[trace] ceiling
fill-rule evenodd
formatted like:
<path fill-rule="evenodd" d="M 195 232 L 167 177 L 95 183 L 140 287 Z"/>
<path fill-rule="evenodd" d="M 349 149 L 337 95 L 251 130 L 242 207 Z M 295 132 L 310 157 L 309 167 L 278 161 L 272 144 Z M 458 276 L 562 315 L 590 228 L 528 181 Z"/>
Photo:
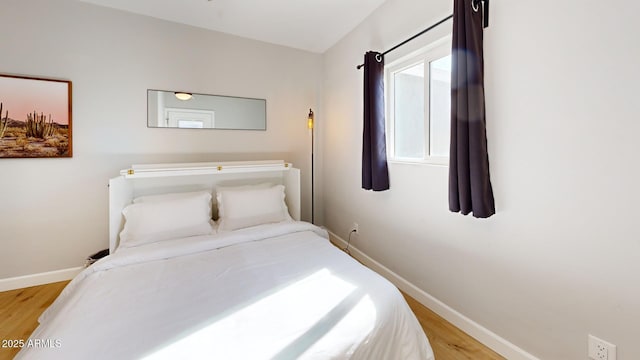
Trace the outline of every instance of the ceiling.
<path fill-rule="evenodd" d="M 194 26 L 257 40 L 319 53 L 324 52 L 353 29 L 386 0 L 79 0 L 85 2 Z"/>

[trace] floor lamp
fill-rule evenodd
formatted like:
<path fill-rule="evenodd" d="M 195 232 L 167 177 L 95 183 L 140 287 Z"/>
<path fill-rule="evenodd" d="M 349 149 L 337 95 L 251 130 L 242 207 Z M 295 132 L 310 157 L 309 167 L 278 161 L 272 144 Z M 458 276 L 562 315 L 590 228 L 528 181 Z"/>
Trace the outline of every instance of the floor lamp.
<path fill-rule="evenodd" d="M 307 126 L 311 133 L 311 223 L 314 224 L 314 114 L 311 108 L 308 115 Z"/>

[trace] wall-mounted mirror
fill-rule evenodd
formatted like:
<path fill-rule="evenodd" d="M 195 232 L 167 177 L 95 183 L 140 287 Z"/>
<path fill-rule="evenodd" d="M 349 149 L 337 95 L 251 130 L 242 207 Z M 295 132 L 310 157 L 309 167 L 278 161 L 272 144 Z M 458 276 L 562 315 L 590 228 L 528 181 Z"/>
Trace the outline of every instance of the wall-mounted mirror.
<path fill-rule="evenodd" d="M 148 127 L 179 128 L 233 129 L 254 130 L 266 130 L 266 99 L 260 99 L 178 92 L 155 90 L 147 90 Z"/>

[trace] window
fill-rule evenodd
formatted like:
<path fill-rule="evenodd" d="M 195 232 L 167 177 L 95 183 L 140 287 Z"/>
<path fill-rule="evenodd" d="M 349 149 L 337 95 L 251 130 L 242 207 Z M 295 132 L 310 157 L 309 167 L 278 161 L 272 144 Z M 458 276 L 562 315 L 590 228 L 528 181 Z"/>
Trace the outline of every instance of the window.
<path fill-rule="evenodd" d="M 450 125 L 450 92 L 451 70 L 450 40 L 441 45 L 422 51 L 418 54 L 391 64 L 386 67 L 388 124 L 390 159 L 398 161 L 423 162 L 442 164 L 447 164 L 449 153 Z"/>

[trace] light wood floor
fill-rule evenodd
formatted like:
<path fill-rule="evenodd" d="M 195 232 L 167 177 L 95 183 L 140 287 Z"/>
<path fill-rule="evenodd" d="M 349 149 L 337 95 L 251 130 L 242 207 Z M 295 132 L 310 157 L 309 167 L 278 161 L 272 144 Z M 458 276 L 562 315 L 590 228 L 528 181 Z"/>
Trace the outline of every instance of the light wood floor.
<path fill-rule="evenodd" d="M 0 341 L 7 340 L 26 340 L 37 326 L 37 320 L 40 315 L 55 299 L 66 285 L 68 281 L 54 283 L 4 292 L 0 292 Z M 0 356 L 0 360 L 12 359 L 19 350 L 19 348 L 6 348 L 1 346 L 6 344 L 0 344 Z"/>
<path fill-rule="evenodd" d="M 0 340 L 26 340 L 37 326 L 37 319 L 40 315 L 54 300 L 68 282 L 60 282 L 50 284 L 15 290 L 0 293 Z M 461 360 L 465 359 L 482 360 L 489 360 L 504 359 L 469 336 L 404 293 L 405 298 L 416 315 L 428 337 L 435 354 L 436 360 Z M 0 348 L 0 360 L 12 359 L 19 349 Z"/>
<path fill-rule="evenodd" d="M 436 360 L 461 360 L 465 359 L 474 360 L 495 360 L 506 359 L 483 345 L 423 305 L 408 295 L 403 293 L 406 300 L 418 319 L 428 338 L 435 355 Z"/>

